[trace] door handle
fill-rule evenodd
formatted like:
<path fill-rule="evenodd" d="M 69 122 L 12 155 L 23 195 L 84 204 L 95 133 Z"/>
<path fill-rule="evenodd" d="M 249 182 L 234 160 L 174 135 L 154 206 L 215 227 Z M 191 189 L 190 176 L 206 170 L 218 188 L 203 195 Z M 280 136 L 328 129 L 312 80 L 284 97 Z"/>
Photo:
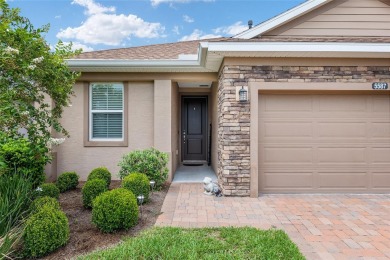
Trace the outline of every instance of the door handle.
<path fill-rule="evenodd" d="M 183 141 L 185 144 L 186 140 L 186 133 L 187 132 L 183 131 Z"/>

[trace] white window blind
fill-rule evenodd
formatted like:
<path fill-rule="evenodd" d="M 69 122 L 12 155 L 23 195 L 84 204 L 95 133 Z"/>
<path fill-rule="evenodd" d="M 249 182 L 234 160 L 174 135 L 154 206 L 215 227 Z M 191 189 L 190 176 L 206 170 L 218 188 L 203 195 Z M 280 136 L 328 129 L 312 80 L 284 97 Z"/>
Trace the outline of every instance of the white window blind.
<path fill-rule="evenodd" d="M 123 140 L 123 127 L 124 123 L 123 112 L 124 102 L 123 95 L 124 91 L 122 83 L 92 83 L 90 86 L 90 139 L 95 140 Z"/>

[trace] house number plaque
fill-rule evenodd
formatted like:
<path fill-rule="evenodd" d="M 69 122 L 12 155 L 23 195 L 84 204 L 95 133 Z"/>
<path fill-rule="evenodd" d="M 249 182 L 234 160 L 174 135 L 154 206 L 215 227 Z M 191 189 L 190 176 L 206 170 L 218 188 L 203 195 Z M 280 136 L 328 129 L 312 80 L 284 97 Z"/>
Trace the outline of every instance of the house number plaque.
<path fill-rule="evenodd" d="M 388 83 L 384 82 L 376 82 L 372 84 L 372 88 L 375 90 L 387 90 L 388 88 Z"/>

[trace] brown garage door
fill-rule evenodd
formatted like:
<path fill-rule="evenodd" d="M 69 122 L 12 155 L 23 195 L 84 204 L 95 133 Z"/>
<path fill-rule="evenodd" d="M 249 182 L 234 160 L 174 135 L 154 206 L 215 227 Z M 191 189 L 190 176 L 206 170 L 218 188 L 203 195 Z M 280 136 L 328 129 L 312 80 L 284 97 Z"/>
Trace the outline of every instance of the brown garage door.
<path fill-rule="evenodd" d="M 366 193 L 390 191 L 390 97 L 385 95 L 279 95 L 260 94 L 259 99 L 259 185 L 261 193 L 290 193 L 353 192 Z"/>

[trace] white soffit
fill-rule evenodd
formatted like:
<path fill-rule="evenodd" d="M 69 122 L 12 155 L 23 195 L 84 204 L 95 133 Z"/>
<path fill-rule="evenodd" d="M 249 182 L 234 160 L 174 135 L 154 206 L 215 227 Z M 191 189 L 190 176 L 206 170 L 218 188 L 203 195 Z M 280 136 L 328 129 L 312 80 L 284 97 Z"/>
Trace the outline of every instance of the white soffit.
<path fill-rule="evenodd" d="M 235 38 L 246 39 L 250 39 L 274 29 L 295 19 L 319 7 L 334 0 L 308 0 L 300 5 L 285 12 L 250 29 L 243 32 L 232 37 Z"/>

